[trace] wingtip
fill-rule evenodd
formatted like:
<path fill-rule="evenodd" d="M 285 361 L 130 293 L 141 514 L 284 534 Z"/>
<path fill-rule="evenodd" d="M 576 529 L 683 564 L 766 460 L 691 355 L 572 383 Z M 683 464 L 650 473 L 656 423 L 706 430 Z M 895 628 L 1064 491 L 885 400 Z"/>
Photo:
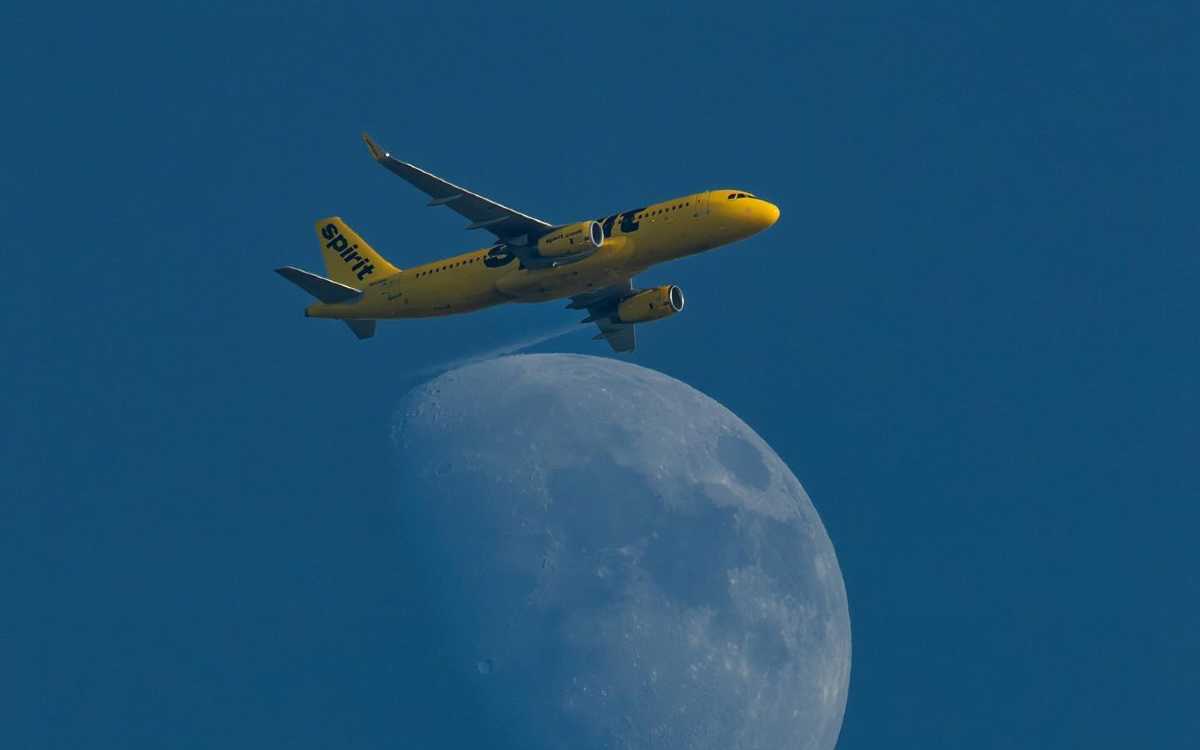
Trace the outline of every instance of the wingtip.
<path fill-rule="evenodd" d="M 387 157 L 388 153 L 381 148 L 366 132 L 363 132 L 361 136 L 373 158 L 378 161 Z"/>
<path fill-rule="evenodd" d="M 304 270 L 294 266 L 289 265 L 274 269 L 275 273 L 292 283 L 298 283 L 298 279 L 303 279 L 307 274 Z"/>

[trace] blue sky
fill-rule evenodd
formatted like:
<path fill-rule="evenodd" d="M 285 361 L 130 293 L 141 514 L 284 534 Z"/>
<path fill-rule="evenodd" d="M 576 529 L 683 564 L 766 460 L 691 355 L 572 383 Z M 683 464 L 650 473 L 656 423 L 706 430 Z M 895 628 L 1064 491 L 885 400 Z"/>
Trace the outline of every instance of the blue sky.
<path fill-rule="evenodd" d="M 369 160 L 357 134 L 367 129 L 398 156 L 551 222 L 591 217 L 708 187 L 742 186 L 781 205 L 780 224 L 751 241 L 646 273 L 644 283 L 679 283 L 689 295 L 685 314 L 643 329 L 634 361 L 687 381 L 730 407 L 769 441 L 807 486 L 837 548 L 849 591 L 855 658 L 841 747 L 1187 747 L 1200 732 L 1193 703 L 1200 688 L 1200 585 L 1197 581 L 1197 238 L 1200 14 L 1188 3 L 924 3 L 916 10 L 876 2 L 807 7 L 703 3 L 661 9 L 450 6 L 437 11 L 384 4 L 151 5 L 91 11 L 30 5 L 11 14 L 0 74 L 5 96 L 0 216 L 7 230 L 0 522 L 5 590 L 0 720 L 13 747 L 381 746 L 469 737 L 460 710 L 438 702 L 438 683 L 411 677 L 437 665 L 411 634 L 403 552 L 390 544 L 404 504 L 388 468 L 389 411 L 422 369 L 552 331 L 572 318 L 556 304 L 497 310 L 458 319 L 383 324 L 376 339 L 360 344 L 341 325 L 302 318 L 303 295 L 270 273 L 285 262 L 320 270 L 312 220 L 338 213 L 401 267 L 471 248 L 480 238 Z M 607 354 L 581 330 L 536 349 Z"/>

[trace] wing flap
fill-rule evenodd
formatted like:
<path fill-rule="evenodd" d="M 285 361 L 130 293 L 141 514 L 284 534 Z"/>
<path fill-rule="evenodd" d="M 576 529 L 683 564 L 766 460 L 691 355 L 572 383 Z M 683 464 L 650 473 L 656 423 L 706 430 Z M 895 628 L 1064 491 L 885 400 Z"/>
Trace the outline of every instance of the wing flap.
<path fill-rule="evenodd" d="M 586 309 L 589 314 L 581 323 L 595 322 L 600 331 L 593 339 L 605 339 L 615 352 L 630 352 L 636 349 L 635 325 L 618 322 L 616 315 L 617 307 L 621 300 L 633 293 L 632 277 L 623 283 L 598 290 L 573 296 L 566 308 L 571 309 Z"/>
<path fill-rule="evenodd" d="M 633 324 L 598 322 L 600 331 L 592 340 L 605 339 L 614 351 L 621 353 L 634 351 L 636 347 L 636 337 L 635 328 Z"/>

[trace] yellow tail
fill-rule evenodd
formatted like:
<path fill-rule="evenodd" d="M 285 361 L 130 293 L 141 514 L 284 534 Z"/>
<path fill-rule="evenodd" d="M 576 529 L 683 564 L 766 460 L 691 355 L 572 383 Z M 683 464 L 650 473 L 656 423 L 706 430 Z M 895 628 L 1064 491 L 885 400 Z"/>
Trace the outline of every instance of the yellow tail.
<path fill-rule="evenodd" d="M 361 289 L 371 282 L 401 271 L 385 259 L 339 217 L 330 217 L 316 222 L 316 229 L 319 241 L 322 245 L 322 253 L 329 278 L 342 284 Z"/>

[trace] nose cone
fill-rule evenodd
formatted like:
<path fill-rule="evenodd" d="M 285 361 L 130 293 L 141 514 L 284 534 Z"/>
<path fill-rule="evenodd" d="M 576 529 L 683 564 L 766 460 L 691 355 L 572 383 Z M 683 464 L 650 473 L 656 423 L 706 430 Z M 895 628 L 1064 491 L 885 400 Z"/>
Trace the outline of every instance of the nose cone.
<path fill-rule="evenodd" d="M 761 201 L 762 205 L 760 213 L 760 220 L 762 223 L 762 229 L 766 229 L 774 225 L 778 220 L 780 216 L 780 209 L 775 205 L 766 201 Z"/>

